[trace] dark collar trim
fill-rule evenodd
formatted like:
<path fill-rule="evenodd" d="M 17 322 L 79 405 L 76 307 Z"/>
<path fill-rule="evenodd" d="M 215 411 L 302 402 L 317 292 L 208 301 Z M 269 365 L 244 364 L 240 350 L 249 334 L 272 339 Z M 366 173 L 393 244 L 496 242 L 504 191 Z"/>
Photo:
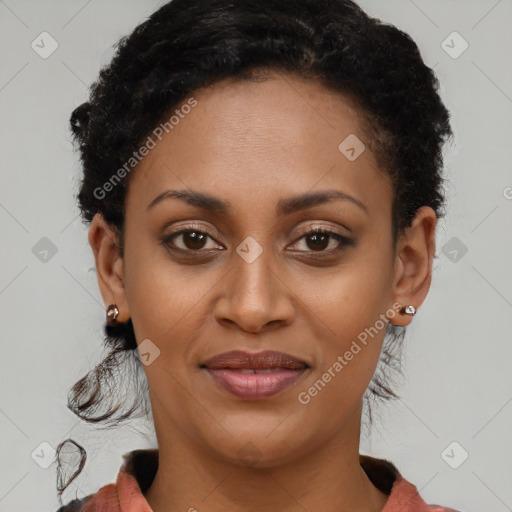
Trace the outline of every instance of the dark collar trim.
<path fill-rule="evenodd" d="M 137 449 L 123 455 L 124 462 L 122 470 L 134 475 L 143 493 L 151 486 L 158 468 L 159 449 Z M 375 458 L 367 455 L 359 454 L 360 464 L 370 480 L 381 491 L 387 494 L 390 494 L 394 483 L 400 474 L 399 471 L 393 463 L 387 460 Z"/>

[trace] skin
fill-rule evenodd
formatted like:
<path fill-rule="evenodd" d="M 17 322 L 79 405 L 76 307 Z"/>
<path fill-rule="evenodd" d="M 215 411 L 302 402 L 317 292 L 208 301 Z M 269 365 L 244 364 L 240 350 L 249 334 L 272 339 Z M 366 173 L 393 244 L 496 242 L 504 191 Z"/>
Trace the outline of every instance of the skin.
<path fill-rule="evenodd" d="M 149 383 L 151 403 L 160 456 L 159 470 L 145 497 L 154 512 L 189 511 L 273 511 L 381 511 L 389 497 L 373 485 L 359 464 L 362 397 L 375 371 L 386 329 L 382 329 L 306 406 L 298 402 L 298 394 L 312 386 L 360 334 L 395 304 L 420 306 L 429 291 L 435 245 L 436 214 L 430 207 L 422 207 L 393 252 L 391 233 L 392 185 L 368 148 L 354 161 L 349 161 L 337 148 L 350 133 L 366 140 L 359 112 L 347 99 L 315 82 L 276 72 L 268 80 L 258 83 L 224 80 L 193 95 L 199 103 L 132 171 L 126 204 L 125 254 L 120 258 L 115 231 L 97 214 L 90 227 L 89 240 L 95 256 L 99 286 L 106 306 L 115 301 L 120 311 L 118 322 L 132 319 L 138 344 L 147 338 L 159 348 L 161 354 L 144 369 Z M 232 349 L 284 351 L 307 362 L 312 367 L 295 385 L 265 400 L 245 401 L 218 387 L 199 366 L 207 358 Z M 278 217 L 274 209 L 281 198 L 329 189 L 341 190 L 366 204 L 368 212 L 347 200 L 336 200 Z M 150 201 L 167 189 L 201 191 L 229 202 L 232 210 L 226 215 L 205 211 L 177 199 L 165 199 L 148 210 Z M 188 226 L 210 236 L 202 242 L 180 234 L 168 243 L 191 253 L 188 257 L 169 250 L 159 240 Z M 319 248 L 305 233 L 316 225 L 355 240 L 353 246 L 329 237 Z M 264 250 L 251 264 L 244 260 L 235 250 L 250 235 Z M 258 459 L 249 465 L 240 457 L 252 442 Z M 400 312 L 390 319 L 395 325 L 407 325 L 413 317 Z M 311 254 L 324 254 L 341 246 L 341 252 L 315 259 Z"/>

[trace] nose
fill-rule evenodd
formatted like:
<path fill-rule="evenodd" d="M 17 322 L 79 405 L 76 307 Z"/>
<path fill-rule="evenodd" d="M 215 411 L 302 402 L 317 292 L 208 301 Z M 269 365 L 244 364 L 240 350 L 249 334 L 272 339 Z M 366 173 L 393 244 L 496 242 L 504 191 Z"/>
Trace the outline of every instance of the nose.
<path fill-rule="evenodd" d="M 264 250 L 258 258 L 250 263 L 237 255 L 234 258 L 234 266 L 219 284 L 220 288 L 220 296 L 214 305 L 214 315 L 217 321 L 225 327 L 240 329 L 246 332 L 258 333 L 289 325 L 292 323 L 295 314 L 294 299 L 294 294 L 282 279 L 277 270 L 272 269 Z"/>

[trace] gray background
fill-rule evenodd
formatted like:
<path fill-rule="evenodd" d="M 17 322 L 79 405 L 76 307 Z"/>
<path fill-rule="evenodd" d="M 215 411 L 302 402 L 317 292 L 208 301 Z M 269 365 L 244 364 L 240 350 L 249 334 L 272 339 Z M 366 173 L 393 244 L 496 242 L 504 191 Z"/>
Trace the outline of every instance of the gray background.
<path fill-rule="evenodd" d="M 67 123 L 71 110 L 87 98 L 87 87 L 113 54 L 111 46 L 163 3 L 152 0 L 56 1 L 0 0 L 0 105 L 2 150 L 0 180 L 0 234 L 2 242 L 2 263 L 0 267 L 0 318 L 2 329 L 0 373 L 0 512 L 56 510 L 55 465 L 44 468 L 55 446 L 69 435 L 85 446 L 89 456 L 83 474 L 64 496 L 65 501 L 88 494 L 115 479 L 124 452 L 155 443 L 150 427 L 142 421 L 116 431 L 94 431 L 65 408 L 67 389 L 101 359 L 103 306 L 96 282 L 86 228 L 80 221 L 74 202 L 80 171 L 77 154 L 73 152 Z M 512 509 L 512 371 L 511 315 L 512 311 L 511 236 L 512 200 L 511 146 L 512 76 L 510 65 L 512 0 L 365 0 L 359 3 L 371 14 L 405 29 L 418 43 L 428 66 L 434 67 L 442 84 L 441 94 L 451 113 L 456 142 L 446 151 L 448 215 L 438 226 L 434 278 L 429 296 L 417 314 L 405 338 L 405 377 L 401 384 L 402 399 L 377 409 L 377 421 L 369 439 L 362 439 L 361 451 L 393 461 L 407 479 L 414 483 L 426 501 L 468 511 L 502 512 Z M 45 30 L 59 43 L 56 52 L 43 59 L 30 45 Z M 470 47 L 459 56 L 466 40 Z"/>

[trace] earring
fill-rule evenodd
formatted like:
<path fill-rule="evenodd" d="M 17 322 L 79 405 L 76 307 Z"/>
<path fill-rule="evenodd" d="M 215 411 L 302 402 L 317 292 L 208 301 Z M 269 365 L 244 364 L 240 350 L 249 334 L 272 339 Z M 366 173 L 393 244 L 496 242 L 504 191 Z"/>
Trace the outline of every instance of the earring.
<path fill-rule="evenodd" d="M 106 320 L 108 324 L 114 326 L 118 324 L 117 319 L 117 318 L 119 314 L 119 309 L 118 309 L 116 304 L 111 304 L 107 307 L 106 314 Z"/>
<path fill-rule="evenodd" d="M 415 315 L 417 310 L 416 309 L 415 307 L 411 305 L 406 305 L 402 310 L 403 313 L 413 316 Z"/>

